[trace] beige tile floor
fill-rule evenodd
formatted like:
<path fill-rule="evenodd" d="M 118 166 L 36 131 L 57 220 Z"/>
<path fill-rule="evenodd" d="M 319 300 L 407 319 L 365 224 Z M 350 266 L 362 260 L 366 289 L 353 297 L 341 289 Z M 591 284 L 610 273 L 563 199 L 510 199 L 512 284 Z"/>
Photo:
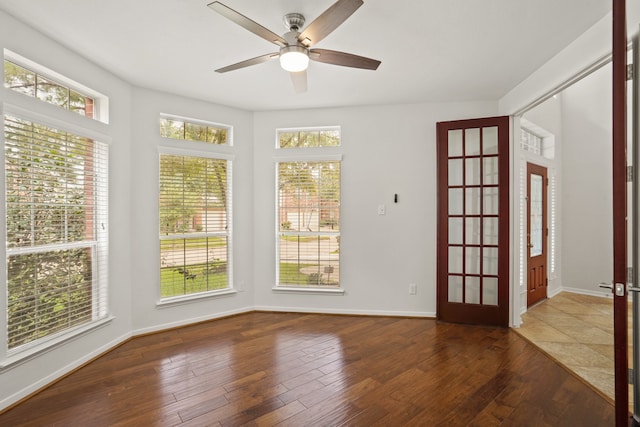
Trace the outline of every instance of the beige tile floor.
<path fill-rule="evenodd" d="M 614 397 L 614 367 L 612 298 L 590 296 L 563 292 L 529 309 L 523 316 L 523 323 L 516 331 L 541 349 L 558 362 L 598 390 L 601 394 L 613 401 Z M 631 311 L 628 323 L 631 325 Z M 633 398 L 630 394 L 630 405 Z M 631 362 L 631 351 L 629 357 Z"/>

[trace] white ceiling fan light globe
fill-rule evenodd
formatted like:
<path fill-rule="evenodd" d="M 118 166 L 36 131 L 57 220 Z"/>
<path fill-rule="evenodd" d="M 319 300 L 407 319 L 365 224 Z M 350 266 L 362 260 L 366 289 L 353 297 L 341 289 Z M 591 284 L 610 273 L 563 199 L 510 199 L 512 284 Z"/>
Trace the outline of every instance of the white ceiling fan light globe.
<path fill-rule="evenodd" d="M 289 72 L 298 72 L 306 70 L 308 68 L 309 60 L 307 49 L 300 46 L 292 45 L 294 46 L 286 46 L 281 49 L 279 58 L 281 66 L 283 69 Z"/>

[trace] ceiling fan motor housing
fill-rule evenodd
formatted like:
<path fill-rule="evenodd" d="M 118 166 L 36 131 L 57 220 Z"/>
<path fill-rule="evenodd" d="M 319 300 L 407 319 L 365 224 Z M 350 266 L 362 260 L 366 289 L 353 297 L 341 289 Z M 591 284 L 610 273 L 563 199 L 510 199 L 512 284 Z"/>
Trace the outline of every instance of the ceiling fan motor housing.
<path fill-rule="evenodd" d="M 303 26 L 305 22 L 305 18 L 302 14 L 298 13 L 289 13 L 283 16 L 283 21 L 284 25 L 288 30 L 298 32 Z"/>

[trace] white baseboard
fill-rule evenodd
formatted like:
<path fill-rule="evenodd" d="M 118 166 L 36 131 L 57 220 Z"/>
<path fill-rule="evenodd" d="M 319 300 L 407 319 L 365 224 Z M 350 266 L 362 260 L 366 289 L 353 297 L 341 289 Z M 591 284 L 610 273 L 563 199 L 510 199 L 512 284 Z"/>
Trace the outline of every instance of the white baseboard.
<path fill-rule="evenodd" d="M 435 318 L 437 313 L 433 312 L 396 311 L 376 310 L 365 310 L 343 309 L 321 308 L 282 307 L 266 306 L 256 306 L 254 309 L 258 311 L 275 312 L 309 313 L 326 314 L 350 315 L 369 316 L 380 316 L 403 317 L 414 317 Z"/>
<path fill-rule="evenodd" d="M 134 337 L 141 335 L 157 332 L 198 323 L 239 314 L 250 312 L 256 310 L 254 307 L 245 307 L 243 308 L 216 313 L 209 315 L 185 319 L 175 322 L 167 323 L 139 329 L 133 330 L 132 335 Z"/>
<path fill-rule="evenodd" d="M 596 290 L 586 290 L 582 288 L 562 287 L 556 292 L 552 295 L 549 296 L 550 298 L 562 292 L 568 292 L 577 294 L 593 296 L 607 298 L 612 298 L 611 290 L 604 290 L 600 291 Z"/>

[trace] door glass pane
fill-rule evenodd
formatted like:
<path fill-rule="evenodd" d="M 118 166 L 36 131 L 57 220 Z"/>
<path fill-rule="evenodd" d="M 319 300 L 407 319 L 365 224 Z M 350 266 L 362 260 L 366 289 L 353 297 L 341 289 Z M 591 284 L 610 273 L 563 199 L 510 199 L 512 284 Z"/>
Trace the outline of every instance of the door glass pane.
<path fill-rule="evenodd" d="M 480 304 L 480 277 L 475 277 L 465 276 L 465 303 L 472 304 Z"/>
<path fill-rule="evenodd" d="M 463 218 L 449 218 L 449 244 L 460 244 L 464 243 L 463 240 Z"/>
<path fill-rule="evenodd" d="M 484 277 L 483 280 L 483 287 L 482 291 L 483 299 L 483 305 L 498 305 L 498 297 L 497 293 L 498 289 L 498 279 L 494 278 Z"/>
<path fill-rule="evenodd" d="M 450 246 L 448 252 L 449 257 L 448 261 L 449 273 L 459 273 L 459 274 L 463 273 L 462 269 L 463 269 L 462 263 L 463 251 L 463 247 L 458 247 Z"/>
<path fill-rule="evenodd" d="M 466 176 L 466 185 L 480 185 L 481 183 L 480 158 L 471 158 L 466 160 L 465 164 L 466 168 L 465 172 Z"/>
<path fill-rule="evenodd" d="M 498 157 L 483 157 L 483 185 L 494 185 L 498 184 Z"/>
<path fill-rule="evenodd" d="M 448 199 L 449 215 L 459 215 L 463 213 L 463 189 L 449 189 L 448 193 Z"/>
<path fill-rule="evenodd" d="M 499 203 L 498 188 L 496 187 L 483 188 L 483 213 L 486 215 L 497 215 L 499 212 Z"/>
<path fill-rule="evenodd" d="M 488 218 L 483 218 L 483 245 L 498 245 L 498 218 L 494 217 L 490 217 Z"/>
<path fill-rule="evenodd" d="M 466 215 L 480 215 L 480 196 L 481 188 L 466 188 Z"/>
<path fill-rule="evenodd" d="M 462 130 L 448 130 L 448 156 L 451 157 L 462 156 Z"/>
<path fill-rule="evenodd" d="M 486 246 L 483 250 L 483 274 L 492 275 L 498 275 L 498 248 L 486 248 Z"/>
<path fill-rule="evenodd" d="M 465 268 L 465 273 L 470 274 L 480 274 L 480 258 L 481 248 L 475 247 L 467 247 L 465 253 L 466 251 Z"/>
<path fill-rule="evenodd" d="M 476 128 L 465 129 L 465 155 L 468 156 L 476 155 L 480 155 L 480 129 Z"/>
<path fill-rule="evenodd" d="M 475 218 L 466 218 L 466 237 L 465 235 L 466 244 L 473 244 L 477 245 L 481 244 L 480 237 L 480 230 L 481 218 L 473 217 Z"/>
<path fill-rule="evenodd" d="M 531 174 L 530 203 L 530 216 L 529 220 L 531 236 L 530 237 L 531 241 L 530 253 L 530 257 L 542 255 L 543 227 L 543 177 L 535 174 Z"/>
<path fill-rule="evenodd" d="M 448 161 L 448 186 L 459 186 L 463 185 L 463 159 L 452 159 Z"/>
<path fill-rule="evenodd" d="M 498 127 L 486 127 L 482 129 L 483 135 L 483 154 L 487 155 L 488 154 L 498 154 Z"/>
<path fill-rule="evenodd" d="M 452 302 L 463 303 L 463 276 L 448 276 L 448 301 Z"/>

